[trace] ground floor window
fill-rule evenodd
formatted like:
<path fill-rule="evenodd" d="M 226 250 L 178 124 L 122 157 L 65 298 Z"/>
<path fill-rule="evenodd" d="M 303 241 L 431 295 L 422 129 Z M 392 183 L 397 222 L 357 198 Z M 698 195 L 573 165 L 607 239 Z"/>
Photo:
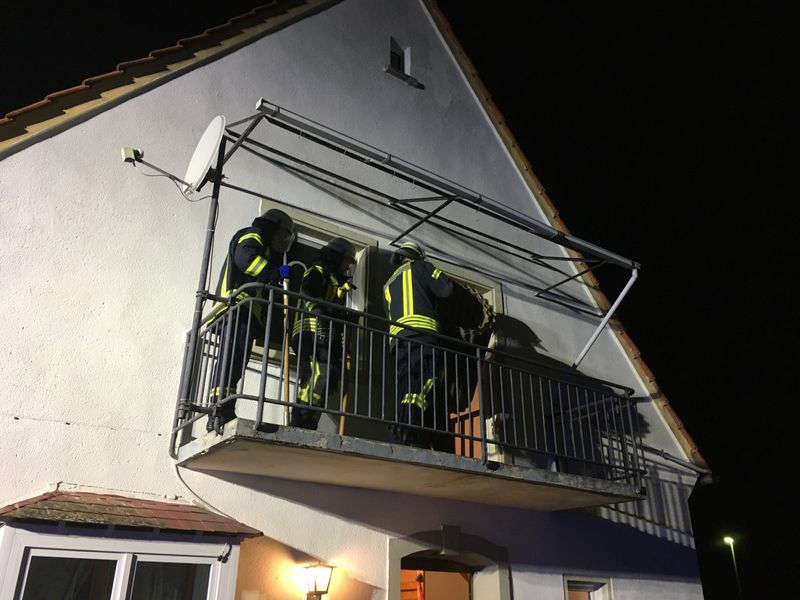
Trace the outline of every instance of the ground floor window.
<path fill-rule="evenodd" d="M 226 543 L 195 543 L 153 535 L 158 539 L 141 539 L 141 533 L 132 539 L 125 539 L 123 533 L 118 537 L 84 535 L 62 535 L 48 531 L 35 531 L 6 526 L 0 532 L 0 554 L 6 557 L 5 564 L 0 566 L 0 600 L 48 600 L 54 598 L 61 600 L 215 600 L 233 599 L 239 546 Z"/>

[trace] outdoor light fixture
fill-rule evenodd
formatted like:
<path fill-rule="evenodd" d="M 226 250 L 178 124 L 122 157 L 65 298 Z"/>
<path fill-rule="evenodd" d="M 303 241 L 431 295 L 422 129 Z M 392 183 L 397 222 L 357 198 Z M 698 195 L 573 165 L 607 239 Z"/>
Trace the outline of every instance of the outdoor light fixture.
<path fill-rule="evenodd" d="M 307 600 L 320 600 L 324 594 L 328 593 L 333 567 L 334 566 L 318 563 L 305 567 L 306 582 L 307 590 Z"/>
<path fill-rule="evenodd" d="M 728 545 L 731 546 L 733 545 L 734 541 L 733 537 L 727 536 L 723 538 L 723 542 Z"/>

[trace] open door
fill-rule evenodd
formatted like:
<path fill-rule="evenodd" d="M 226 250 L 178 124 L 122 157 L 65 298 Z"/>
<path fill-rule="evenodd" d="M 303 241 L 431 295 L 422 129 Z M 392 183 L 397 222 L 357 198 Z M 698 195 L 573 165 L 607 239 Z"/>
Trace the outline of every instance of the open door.
<path fill-rule="evenodd" d="M 431 571 L 411 569 L 402 569 L 401 574 L 401 600 L 470 600 L 471 596 L 470 592 L 471 574 L 465 571 L 461 572 Z"/>

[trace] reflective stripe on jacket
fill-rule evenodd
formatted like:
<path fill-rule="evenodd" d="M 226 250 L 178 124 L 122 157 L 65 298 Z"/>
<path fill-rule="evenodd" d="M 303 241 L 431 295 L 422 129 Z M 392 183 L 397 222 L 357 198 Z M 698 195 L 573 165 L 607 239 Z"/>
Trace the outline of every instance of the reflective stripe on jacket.
<path fill-rule="evenodd" d="M 329 272 L 323 265 L 315 264 L 305 271 L 300 291 L 303 295 L 344 306 L 346 302 L 346 296 L 339 297 L 337 291 L 341 284 L 335 275 Z M 336 310 L 323 305 L 319 305 L 312 300 L 298 300 L 298 307 L 314 313 L 310 314 L 297 312 L 292 330 L 292 336 L 297 336 L 301 330 L 307 332 L 316 332 L 318 325 L 318 315 L 332 315 Z M 329 323 L 324 323 L 323 327 L 329 327 Z"/>
<path fill-rule="evenodd" d="M 452 281 L 440 270 L 425 260 L 416 260 L 402 264 L 392 275 L 384 286 L 384 295 L 389 319 L 415 328 L 439 332 L 439 319 L 436 306 L 436 300 L 448 297 L 452 292 Z M 414 332 L 393 324 L 389 330 L 391 336 L 415 335 Z"/>
<path fill-rule="evenodd" d="M 216 291 L 218 297 L 229 298 L 234 290 L 248 283 L 258 282 L 265 283 L 277 283 L 277 264 L 270 264 L 270 254 L 269 239 L 263 239 L 263 232 L 253 227 L 249 227 L 240 230 L 233 236 L 230 242 L 227 255 L 222 267 Z M 264 298 L 264 290 L 249 290 L 238 293 L 235 299 L 239 302 L 249 297 Z M 228 309 L 227 304 L 218 301 L 212 308 L 213 322 Z M 260 319 L 263 308 L 260 303 L 254 303 L 252 311 L 255 318 Z M 277 261 L 282 257 L 276 257 Z"/>

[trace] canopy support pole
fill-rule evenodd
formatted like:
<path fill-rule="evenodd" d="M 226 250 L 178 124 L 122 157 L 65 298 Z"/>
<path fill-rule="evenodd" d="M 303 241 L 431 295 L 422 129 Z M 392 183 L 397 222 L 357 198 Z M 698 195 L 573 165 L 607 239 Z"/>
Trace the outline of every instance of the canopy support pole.
<path fill-rule="evenodd" d="M 607 312 L 584 347 L 573 362 L 571 367 L 575 368 L 579 365 L 602 331 L 638 277 L 638 270 L 634 268 L 631 272 L 631 276 L 613 304 Z"/>

